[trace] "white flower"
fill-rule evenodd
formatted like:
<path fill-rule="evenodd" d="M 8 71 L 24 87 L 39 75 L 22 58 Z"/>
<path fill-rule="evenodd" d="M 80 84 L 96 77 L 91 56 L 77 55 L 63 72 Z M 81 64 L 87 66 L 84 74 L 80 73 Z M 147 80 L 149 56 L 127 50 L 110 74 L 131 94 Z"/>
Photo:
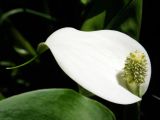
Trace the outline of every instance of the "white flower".
<path fill-rule="evenodd" d="M 122 104 L 131 104 L 137 102 L 141 100 L 141 98 L 135 95 L 131 92 L 121 83 L 124 80 L 118 80 L 120 79 L 119 75 L 124 72 L 123 71 L 125 67 L 125 63 L 128 56 L 135 51 L 139 51 L 145 55 L 146 61 L 146 72 L 144 78 L 144 82 L 140 84 L 140 96 L 142 96 L 146 91 L 148 87 L 150 79 L 151 73 L 151 66 L 149 58 L 147 53 L 145 49 L 136 41 L 127 35 L 123 33 L 117 31 L 109 30 L 102 30 L 98 31 L 86 32 L 80 31 L 73 28 L 63 28 L 55 32 L 46 40 L 45 44 L 48 46 L 56 60 L 59 65 L 66 74 L 76 82 L 83 87 L 94 94 L 104 99 L 115 103 Z"/>

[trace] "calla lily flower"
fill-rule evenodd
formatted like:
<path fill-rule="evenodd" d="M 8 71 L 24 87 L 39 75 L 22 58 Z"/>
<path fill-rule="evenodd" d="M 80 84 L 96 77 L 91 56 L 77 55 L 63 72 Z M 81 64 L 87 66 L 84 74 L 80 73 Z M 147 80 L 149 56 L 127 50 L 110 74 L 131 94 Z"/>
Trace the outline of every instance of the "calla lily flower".
<path fill-rule="evenodd" d="M 131 104 L 137 102 L 141 100 L 141 96 L 143 96 L 147 89 L 149 84 L 151 73 L 151 66 L 150 62 L 149 57 L 146 51 L 137 41 L 125 34 L 117 31 L 111 30 L 103 30 L 87 32 L 77 30 L 73 28 L 68 27 L 64 28 L 58 30 L 49 36 L 45 43 L 51 51 L 57 62 L 62 69 L 67 75 L 81 86 L 92 93 L 104 99 L 114 103 L 121 104 Z M 139 96 L 132 93 L 132 88 L 128 90 L 124 83 L 125 79 L 120 79 L 127 76 L 129 72 L 125 72 L 130 69 L 131 73 L 128 78 L 132 78 L 132 72 L 133 70 L 125 66 L 131 60 L 135 60 L 145 62 L 142 66 L 144 65 L 144 71 L 138 71 L 139 75 L 139 78 L 144 78 L 143 82 L 137 84 L 139 89 Z M 138 75 L 136 70 L 134 73 L 135 77 Z M 134 89 L 134 85 L 128 85 Z M 143 75 L 140 74 L 143 72 Z M 139 53 L 136 51 L 140 51 Z M 131 83 L 130 82 L 125 83 Z"/>

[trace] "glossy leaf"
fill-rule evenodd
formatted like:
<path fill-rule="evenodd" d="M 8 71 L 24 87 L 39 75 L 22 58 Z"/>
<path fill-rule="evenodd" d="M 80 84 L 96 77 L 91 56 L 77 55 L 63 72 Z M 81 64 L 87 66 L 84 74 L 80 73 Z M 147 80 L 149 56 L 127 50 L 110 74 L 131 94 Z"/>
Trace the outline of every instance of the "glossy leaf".
<path fill-rule="evenodd" d="M 112 112 L 101 104 L 95 101 L 85 97 L 77 93 L 72 90 L 66 89 L 46 89 L 44 90 L 39 90 L 26 93 L 11 97 L 7 99 L 0 101 L 0 119 L 3 120 L 115 120 L 115 118 Z"/>

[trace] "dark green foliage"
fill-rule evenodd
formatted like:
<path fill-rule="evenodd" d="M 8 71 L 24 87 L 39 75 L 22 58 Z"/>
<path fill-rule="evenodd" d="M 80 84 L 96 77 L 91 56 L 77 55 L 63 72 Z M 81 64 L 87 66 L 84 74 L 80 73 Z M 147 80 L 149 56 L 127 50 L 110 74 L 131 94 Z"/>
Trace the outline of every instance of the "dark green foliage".
<path fill-rule="evenodd" d="M 66 89 L 46 89 L 44 90 L 40 90 L 26 93 L 11 97 L 7 99 L 0 101 L 0 119 L 3 120 L 115 120 L 115 118 L 112 112 L 101 104 L 97 102 L 87 98 L 77 93 L 72 90 Z"/>

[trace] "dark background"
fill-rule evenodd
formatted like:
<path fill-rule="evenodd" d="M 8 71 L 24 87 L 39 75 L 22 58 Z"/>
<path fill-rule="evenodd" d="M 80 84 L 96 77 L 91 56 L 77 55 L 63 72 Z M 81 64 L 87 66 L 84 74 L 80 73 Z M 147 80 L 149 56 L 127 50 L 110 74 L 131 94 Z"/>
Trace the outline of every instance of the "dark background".
<path fill-rule="evenodd" d="M 29 42 L 36 50 L 38 43 L 45 41 L 48 36 L 53 32 L 58 29 L 62 27 L 70 26 L 79 29 L 83 22 L 86 16 L 84 14 L 82 17 L 82 11 L 90 9 L 91 5 L 87 6 L 87 9 L 84 9 L 83 5 L 79 3 L 79 0 L 68 0 L 70 1 L 60 0 L 55 1 L 53 0 L 47 0 L 48 4 L 46 4 L 45 0 L 33 0 L 35 1 L 27 0 L 20 1 L 16 0 L 0 0 L 0 13 L 3 13 L 12 9 L 24 7 L 39 11 L 39 12 L 48 13 L 52 16 L 56 18 L 56 20 L 47 20 L 27 13 L 19 14 L 14 15 L 16 16 L 11 16 L 9 21 L 5 21 L 4 25 L 0 25 L 0 61 L 13 61 L 16 65 L 28 60 L 34 56 L 28 54 L 25 56 L 21 56 L 20 54 L 16 53 L 13 47 L 16 43 L 14 41 L 15 38 L 10 29 L 13 27 L 17 29 Z M 54 59 L 49 50 L 42 54 L 39 58 L 40 63 L 35 61 L 28 65 L 18 69 L 17 72 L 15 70 L 6 70 L 5 68 L 10 65 L 0 65 L 0 90 L 5 97 L 9 97 L 10 96 L 28 91 L 45 88 L 70 88 L 78 90 L 77 85 L 67 76 L 63 72 L 56 63 Z M 143 97 L 143 101 L 141 103 L 141 120 L 147 120 L 150 118 L 159 120 L 158 119 L 159 114 L 155 111 L 159 110 L 160 102 L 156 97 L 160 97 L 160 91 L 159 68 L 160 54 L 159 37 L 160 33 L 159 32 L 160 25 L 159 20 L 159 6 L 156 2 L 144 0 L 143 7 L 142 25 L 141 29 L 140 38 L 140 42 L 147 50 L 151 60 L 152 68 L 152 75 L 150 84 L 149 88 L 147 92 Z M 123 115 L 121 109 L 125 106 L 117 105 L 113 104 L 105 101 L 95 96 L 94 99 L 98 100 L 110 108 L 117 115 L 117 120 L 122 119 Z M 10 74 L 16 72 L 14 76 Z"/>
<path fill-rule="evenodd" d="M 145 114 L 145 120 L 148 120 L 149 118 L 154 119 L 159 119 L 159 114 L 160 100 L 159 100 L 152 96 L 160 96 L 160 84 L 159 75 L 160 75 L 159 71 L 159 67 L 160 55 L 159 50 L 160 52 L 159 35 L 160 21 L 159 17 L 160 17 L 158 13 L 159 9 L 159 5 L 155 2 L 149 1 L 144 1 L 143 10 L 142 28 L 141 33 L 141 41 L 140 41 L 144 47 L 145 47 L 149 54 L 151 60 L 152 68 L 152 75 L 150 85 L 146 95 L 144 97 L 142 104 L 143 108 L 142 108 Z"/>

